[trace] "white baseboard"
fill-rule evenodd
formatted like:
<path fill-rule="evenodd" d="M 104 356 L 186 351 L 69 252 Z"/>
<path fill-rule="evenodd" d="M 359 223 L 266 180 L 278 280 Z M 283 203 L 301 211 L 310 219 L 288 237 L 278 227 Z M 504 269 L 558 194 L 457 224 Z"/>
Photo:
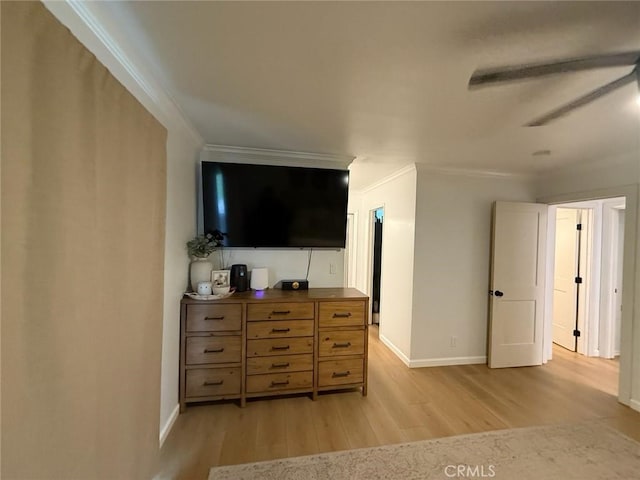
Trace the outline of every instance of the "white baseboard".
<path fill-rule="evenodd" d="M 408 366 L 410 366 L 410 361 L 408 357 L 397 347 L 388 339 L 384 335 L 379 335 L 379 338 L 382 342 L 384 344 L 404 363 Z"/>
<path fill-rule="evenodd" d="M 387 338 L 383 335 L 379 335 L 381 342 L 391 349 L 394 354 L 406 365 L 411 368 L 415 368 L 441 366 L 480 364 L 484 364 L 488 361 L 486 356 L 454 357 L 429 359 L 411 360 L 397 347 Z"/>
<path fill-rule="evenodd" d="M 160 431 L 159 440 L 159 447 L 161 448 L 172 428 L 179 415 L 179 409 L 180 407 L 178 403 L 173 410 L 167 421 Z"/>
<path fill-rule="evenodd" d="M 640 401 L 633 399 L 631 399 L 629 405 L 631 408 L 639 412 L 640 412 Z"/>
<path fill-rule="evenodd" d="M 487 364 L 487 356 L 470 356 L 468 357 L 455 357 L 437 358 L 427 359 L 411 360 L 409 364 L 410 368 L 432 367 L 441 366 L 464 365 L 477 364 Z"/>

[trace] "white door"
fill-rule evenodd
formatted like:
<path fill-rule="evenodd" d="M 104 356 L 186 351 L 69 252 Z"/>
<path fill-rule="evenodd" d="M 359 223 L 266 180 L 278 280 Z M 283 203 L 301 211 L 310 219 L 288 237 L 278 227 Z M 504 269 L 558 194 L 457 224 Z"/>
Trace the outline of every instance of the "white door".
<path fill-rule="evenodd" d="M 577 229 L 579 209 L 558 208 L 556 212 L 556 227 L 555 250 L 553 309 L 553 327 L 552 334 L 553 342 L 574 352 L 576 345 L 573 333 L 576 327 L 577 311 L 577 285 L 575 281 L 578 270 L 577 264 L 578 260 L 578 233 Z"/>
<path fill-rule="evenodd" d="M 488 363 L 490 368 L 542 365 L 543 312 L 544 308 L 545 251 L 547 206 L 539 204 L 500 202 L 495 202 L 494 207 L 492 241 L 489 319 L 489 342 Z"/>

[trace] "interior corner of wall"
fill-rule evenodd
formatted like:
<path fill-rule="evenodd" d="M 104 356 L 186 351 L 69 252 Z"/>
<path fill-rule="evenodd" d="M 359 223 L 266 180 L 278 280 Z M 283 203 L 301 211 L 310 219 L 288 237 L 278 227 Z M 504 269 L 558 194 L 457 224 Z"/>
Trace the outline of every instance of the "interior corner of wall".
<path fill-rule="evenodd" d="M 385 336 L 381 334 L 380 337 L 380 341 L 388 347 L 405 365 L 409 367 L 411 363 L 410 358 L 410 352 L 408 352 L 408 355 L 399 348 L 391 341 Z"/>

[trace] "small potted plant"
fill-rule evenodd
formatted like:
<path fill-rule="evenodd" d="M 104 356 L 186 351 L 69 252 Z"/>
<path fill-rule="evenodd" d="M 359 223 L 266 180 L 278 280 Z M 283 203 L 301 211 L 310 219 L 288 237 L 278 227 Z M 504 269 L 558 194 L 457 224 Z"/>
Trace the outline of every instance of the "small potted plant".
<path fill-rule="evenodd" d="M 186 243 L 189 256 L 191 257 L 202 258 L 206 258 L 220 245 L 220 241 L 212 233 L 206 233 L 208 234 L 198 235 Z"/>
<path fill-rule="evenodd" d="M 223 234 L 219 232 L 215 232 L 198 235 L 186 243 L 187 250 L 189 255 L 192 259 L 190 266 L 190 273 L 191 287 L 193 291 L 197 291 L 197 283 L 205 281 L 210 281 L 210 276 L 213 269 L 213 265 L 209 258 L 210 254 L 220 246 L 223 238 Z"/>

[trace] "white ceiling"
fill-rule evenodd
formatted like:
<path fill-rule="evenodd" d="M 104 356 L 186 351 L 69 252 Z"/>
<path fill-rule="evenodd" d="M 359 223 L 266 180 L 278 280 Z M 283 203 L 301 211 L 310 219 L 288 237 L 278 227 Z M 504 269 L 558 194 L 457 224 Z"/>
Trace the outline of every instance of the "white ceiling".
<path fill-rule="evenodd" d="M 469 91 L 466 84 L 475 68 L 527 63 L 621 51 L 640 50 L 640 2 L 274 2 L 105 2 L 102 11 L 119 30 L 110 34 L 136 58 L 147 58 L 149 70 L 172 97 L 207 143 L 250 147 L 352 155 L 360 162 L 383 163 L 421 162 L 442 166 L 529 174 L 574 163 L 594 161 L 640 151 L 640 107 L 636 102 L 639 86 L 632 84 L 544 127 L 526 128 L 521 125 L 599 86 L 629 72 L 632 68 L 618 68 L 562 75 Z M 551 156 L 532 157 L 537 150 L 551 150 Z"/>

